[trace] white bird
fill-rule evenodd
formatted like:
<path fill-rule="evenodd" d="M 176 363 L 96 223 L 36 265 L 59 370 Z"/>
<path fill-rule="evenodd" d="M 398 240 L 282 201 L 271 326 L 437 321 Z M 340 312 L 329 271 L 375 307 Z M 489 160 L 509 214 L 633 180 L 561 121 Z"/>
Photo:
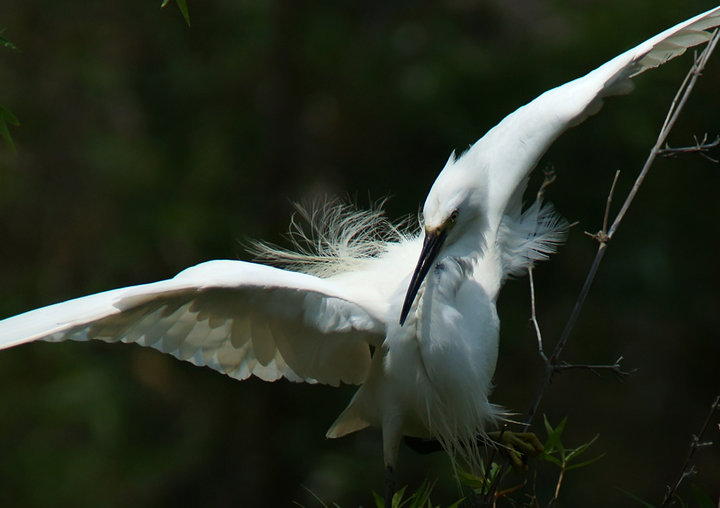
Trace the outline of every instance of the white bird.
<path fill-rule="evenodd" d="M 474 466 L 480 459 L 476 443 L 501 416 L 501 409 L 488 401 L 498 352 L 499 321 L 496 309 L 497 295 L 509 275 L 522 273 L 532 263 L 546 258 L 563 239 L 566 223 L 538 199 L 523 211 L 522 199 L 527 177 L 549 146 L 561 133 L 599 111 L 604 97 L 631 91 L 630 78 L 684 53 L 686 49 L 707 42 L 712 36 L 709 30 L 720 25 L 720 7 L 716 7 L 657 35 L 580 78 L 553 89 L 510 114 L 459 157 L 451 155 L 424 202 L 421 231 L 407 236 L 390 226 L 379 211 L 359 212 L 329 207 L 317 253 L 292 253 L 261 247 L 265 256 L 290 265 L 306 273 L 246 262 L 225 260 L 210 261 L 184 270 L 170 280 L 109 291 L 48 306 L 0 321 L 0 349 L 38 340 L 55 341 L 96 339 L 145 345 L 200 366 L 206 366 L 240 380 L 253 375 L 270 382 L 278 379 L 335 385 L 345 383 L 361 385 L 354 397 L 326 434 L 336 438 L 370 426 L 382 429 L 384 459 L 388 472 L 394 469 L 403 435 L 437 439 L 453 459 L 457 456 Z"/>

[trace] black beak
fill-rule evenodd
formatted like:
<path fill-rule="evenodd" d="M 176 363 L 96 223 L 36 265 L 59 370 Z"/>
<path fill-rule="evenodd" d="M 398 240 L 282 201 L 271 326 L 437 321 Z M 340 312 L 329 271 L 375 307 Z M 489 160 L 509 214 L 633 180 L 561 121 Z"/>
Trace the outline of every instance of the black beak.
<path fill-rule="evenodd" d="M 444 229 L 441 231 L 426 231 L 423 245 L 420 257 L 410 282 L 406 295 L 402 309 L 399 322 L 401 326 L 403 325 L 420 287 L 429 270 L 441 249 L 444 243 L 447 233 Z"/>

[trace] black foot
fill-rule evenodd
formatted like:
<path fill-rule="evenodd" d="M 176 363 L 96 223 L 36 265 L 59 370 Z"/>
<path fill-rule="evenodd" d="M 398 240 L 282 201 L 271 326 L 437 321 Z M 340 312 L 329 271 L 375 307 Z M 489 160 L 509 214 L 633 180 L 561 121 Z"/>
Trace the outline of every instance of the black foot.
<path fill-rule="evenodd" d="M 488 436 L 499 444 L 498 449 L 508 457 L 513 467 L 521 469 L 526 469 L 528 458 L 536 456 L 543 452 L 544 448 L 534 433 L 518 433 L 507 430 L 488 433 Z"/>

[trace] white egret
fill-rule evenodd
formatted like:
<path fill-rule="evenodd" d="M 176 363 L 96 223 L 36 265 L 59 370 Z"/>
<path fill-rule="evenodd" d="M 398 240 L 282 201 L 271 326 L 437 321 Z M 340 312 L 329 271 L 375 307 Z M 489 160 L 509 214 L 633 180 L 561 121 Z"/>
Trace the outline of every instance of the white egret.
<path fill-rule="evenodd" d="M 508 275 L 521 273 L 532 263 L 546 258 L 563 239 L 565 225 L 548 206 L 537 200 L 523 211 L 521 202 L 527 177 L 547 148 L 563 131 L 599 111 L 604 97 L 631 91 L 630 78 L 659 65 L 712 38 L 708 30 L 720 25 L 720 6 L 657 35 L 580 78 L 553 89 L 510 114 L 458 158 L 452 154 L 427 195 L 423 210 L 422 231 L 409 236 L 396 232 L 377 212 L 343 212 L 327 218 L 327 246 L 316 254 L 294 254 L 265 248 L 265 255 L 300 268 L 301 272 L 241 261 L 217 260 L 190 267 L 169 280 L 104 292 L 34 310 L 0 321 L 0 349 L 38 340 L 52 341 L 96 339 L 149 346 L 200 366 L 206 366 L 240 380 L 253 375 L 270 382 L 279 379 L 336 385 L 343 382 L 361 386 L 326 434 L 333 439 L 370 426 L 382 429 L 384 461 L 389 471 L 394 470 L 402 436 L 436 438 L 450 454 L 474 465 L 479 459 L 476 441 L 501 417 L 501 410 L 488 400 L 498 352 L 499 321 L 494 303 Z"/>

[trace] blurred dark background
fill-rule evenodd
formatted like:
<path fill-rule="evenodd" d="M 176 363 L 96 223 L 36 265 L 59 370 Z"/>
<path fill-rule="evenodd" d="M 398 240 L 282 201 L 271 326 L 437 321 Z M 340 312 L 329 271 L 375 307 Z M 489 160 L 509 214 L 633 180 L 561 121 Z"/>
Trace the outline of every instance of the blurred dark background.
<path fill-rule="evenodd" d="M 294 202 L 320 194 L 348 196 L 363 205 L 389 194 L 388 213 L 393 218 L 415 213 L 451 150 L 465 148 L 505 115 L 543 91 L 578 76 L 667 27 L 714 6 L 711 0 L 639 0 L 380 2 L 189 0 L 191 29 L 172 2 L 162 11 L 159 0 L 0 1 L 0 26 L 21 51 L 0 50 L 0 103 L 18 116 L 23 126 L 12 129 L 18 155 L 0 143 L 0 317 L 96 291 L 170 277 L 189 265 L 213 258 L 247 258 L 241 243 L 254 237 L 282 243 Z M 383 490 L 380 434 L 370 430 L 331 442 L 323 434 L 355 390 L 256 381 L 239 382 L 133 345 L 36 343 L 0 353 L 0 505 L 11 507 L 70 506 L 289 506 L 294 501 L 319 507 L 304 486 L 329 503 L 370 506 L 372 490 Z M 574 446 L 600 436 L 586 458 L 605 453 L 600 462 L 567 474 L 560 498 L 562 506 L 618 506 L 635 504 L 622 490 L 657 504 L 685 458 L 692 433 L 697 431 L 720 387 L 720 283 L 718 226 L 720 167 L 696 155 L 658 161 L 611 247 L 563 358 L 580 363 L 608 363 L 623 355 L 625 368 L 638 370 L 623 383 L 587 372 L 567 372 L 554 378 L 540 409 L 554 424 L 567 415 L 566 445 Z M 622 169 L 617 196 L 627 191 L 655 138 L 669 103 L 691 60 L 685 56 L 639 78 L 634 95 L 612 99 L 601 113 L 562 137 L 539 165 L 558 172 L 548 197 L 569 221 L 580 221 L 559 253 L 536 270 L 538 314 L 549 348 L 567 319 L 597 246 L 582 231 L 598 231 L 613 172 Z M 543 372 L 529 320 L 527 279 L 511 281 L 498 301 L 503 327 L 494 401 L 520 413 L 526 410 Z M 693 143 L 693 135 L 720 132 L 720 55 L 715 55 L 669 141 L 676 147 Z M 434 502 L 446 505 L 459 497 L 445 456 L 420 457 L 402 450 L 399 481 L 415 488 L 425 475 L 439 480 Z M 697 452 L 698 475 L 689 481 L 716 500 L 720 494 L 720 455 L 716 446 Z M 546 498 L 555 478 L 546 472 L 538 477 L 538 492 Z M 719 439 L 716 424 L 706 438 Z"/>

